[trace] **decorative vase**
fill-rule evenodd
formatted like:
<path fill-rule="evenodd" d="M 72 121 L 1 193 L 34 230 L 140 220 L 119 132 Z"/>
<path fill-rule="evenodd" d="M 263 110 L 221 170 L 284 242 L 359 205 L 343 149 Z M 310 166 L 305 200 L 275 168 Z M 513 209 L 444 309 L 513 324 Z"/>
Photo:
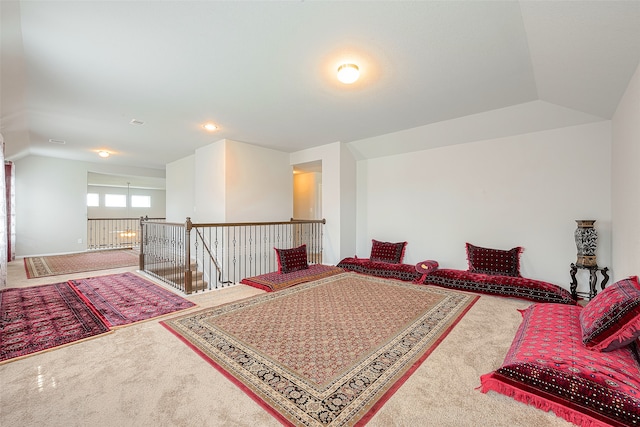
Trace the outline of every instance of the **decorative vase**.
<path fill-rule="evenodd" d="M 577 266 L 582 267 L 591 267 L 597 265 L 596 257 L 597 239 L 597 232 L 594 227 L 595 220 L 576 220 L 578 227 L 574 233 L 577 250 Z"/>

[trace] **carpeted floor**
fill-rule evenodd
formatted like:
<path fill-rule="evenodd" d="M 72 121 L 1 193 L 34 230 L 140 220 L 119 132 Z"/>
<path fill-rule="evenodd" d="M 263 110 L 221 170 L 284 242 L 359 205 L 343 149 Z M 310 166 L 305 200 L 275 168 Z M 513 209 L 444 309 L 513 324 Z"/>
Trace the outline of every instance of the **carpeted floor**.
<path fill-rule="evenodd" d="M 247 390 L 280 420 L 289 425 L 320 426 L 345 426 L 368 420 L 381 405 L 428 355 L 478 298 L 469 294 L 377 278 L 349 272 L 218 308 L 198 312 L 163 322 L 166 326 L 242 388 Z"/>
<path fill-rule="evenodd" d="M 91 340 L 0 365 L 0 425 L 25 426 L 73 426 L 98 425 L 102 427 L 137 426 L 277 427 L 282 425 L 241 390 L 156 321 L 137 323 Z M 502 363 L 522 318 L 518 310 L 530 305 L 525 301 L 482 295 L 458 324 L 368 423 L 367 427 L 412 426 L 457 427 L 567 427 L 571 424 L 550 414 L 495 393 L 482 394 L 478 389 L 480 376 L 497 368 Z M 262 294 L 260 290 L 248 286 L 241 285 L 187 297 L 202 308 L 212 307 Z M 26 279 L 24 266 L 19 262 L 8 265 L 10 286 L 29 286 L 45 279 Z M 56 282 L 74 278 L 58 276 Z M 122 273 L 123 268 L 103 273 Z"/>
<path fill-rule="evenodd" d="M 24 264 L 26 272 L 28 278 L 36 278 L 91 271 L 110 269 L 124 267 L 135 266 L 139 263 L 138 252 L 131 249 L 119 249 L 117 250 L 110 250 L 92 251 L 62 255 L 30 257 L 24 258 Z"/>

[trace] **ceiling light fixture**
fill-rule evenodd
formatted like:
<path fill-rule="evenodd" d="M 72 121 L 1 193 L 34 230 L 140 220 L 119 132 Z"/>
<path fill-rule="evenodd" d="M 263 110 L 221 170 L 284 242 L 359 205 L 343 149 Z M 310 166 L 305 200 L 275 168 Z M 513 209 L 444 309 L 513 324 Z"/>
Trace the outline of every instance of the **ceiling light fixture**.
<path fill-rule="evenodd" d="M 338 67 L 337 73 L 337 77 L 339 81 L 345 84 L 351 84 L 358 80 L 359 76 L 359 69 L 357 65 L 348 63 L 347 64 L 343 64 Z"/>
<path fill-rule="evenodd" d="M 209 122 L 205 124 L 204 123 L 203 128 L 204 128 L 208 131 L 214 131 L 218 129 L 218 126 L 213 123 Z"/>
<path fill-rule="evenodd" d="M 98 155 L 103 158 L 106 158 L 110 156 L 110 153 L 108 151 L 102 150 L 100 151 L 98 151 Z"/>

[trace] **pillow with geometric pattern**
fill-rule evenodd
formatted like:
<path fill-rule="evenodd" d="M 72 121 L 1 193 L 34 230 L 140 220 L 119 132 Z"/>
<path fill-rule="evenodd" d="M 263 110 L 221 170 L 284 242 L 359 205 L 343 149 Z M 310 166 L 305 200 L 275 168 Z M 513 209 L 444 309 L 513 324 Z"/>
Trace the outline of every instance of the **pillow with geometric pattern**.
<path fill-rule="evenodd" d="M 370 261 L 382 262 L 394 264 L 400 264 L 403 260 L 405 248 L 407 242 L 390 243 L 391 242 L 383 242 L 372 239 L 372 247 L 370 255 Z"/>
<path fill-rule="evenodd" d="M 469 265 L 468 271 L 481 274 L 521 277 L 520 272 L 520 255 L 522 251 L 522 247 L 516 247 L 509 250 L 500 250 L 475 246 L 466 242 L 467 257 Z"/>
<path fill-rule="evenodd" d="M 600 292 L 590 301 L 586 305 L 580 313 L 580 322 L 582 330 L 582 340 L 586 347 L 600 351 L 611 351 L 625 346 L 640 338 L 640 284 L 636 275 L 616 282 Z"/>
<path fill-rule="evenodd" d="M 279 249 L 274 247 L 277 255 L 278 267 L 278 272 L 284 274 L 299 270 L 308 269 L 309 267 L 307 259 L 306 244 L 304 244 L 298 247 L 289 249 Z"/>

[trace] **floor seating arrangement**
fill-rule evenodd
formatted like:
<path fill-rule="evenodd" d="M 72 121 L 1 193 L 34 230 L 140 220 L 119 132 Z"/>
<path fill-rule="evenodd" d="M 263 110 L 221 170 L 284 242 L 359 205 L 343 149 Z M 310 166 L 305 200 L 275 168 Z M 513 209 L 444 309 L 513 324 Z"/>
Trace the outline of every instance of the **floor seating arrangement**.
<path fill-rule="evenodd" d="M 321 264 L 310 264 L 307 269 L 298 270 L 287 273 L 275 272 L 268 273 L 243 279 L 239 282 L 269 292 L 285 289 L 292 286 L 311 281 L 320 279 L 344 272 L 345 270 L 339 267 Z"/>
<path fill-rule="evenodd" d="M 484 248 L 467 243 L 466 247 L 469 266 L 468 271 L 451 269 L 435 269 L 427 274 L 422 282 L 426 284 L 467 291 L 500 296 L 520 298 L 536 302 L 560 303 L 573 305 L 577 303 L 569 291 L 557 285 L 535 279 L 525 278 L 520 275 L 520 264 L 519 260 L 522 248 L 518 247 L 507 250 Z M 419 263 L 415 268 L 421 272 Z"/>
<path fill-rule="evenodd" d="M 414 282 L 418 283 L 423 277 L 423 273 L 417 271 L 415 264 L 403 264 L 402 262 L 407 242 L 401 242 L 395 243 L 378 241 L 373 238 L 371 252 L 369 258 L 348 257 L 340 261 L 336 266 L 353 272 L 380 277 Z"/>
<path fill-rule="evenodd" d="M 495 391 L 546 411 L 553 411 L 556 415 L 580 426 L 640 426 L 640 287 L 637 276 L 617 282 L 598 294 L 585 307 L 559 304 L 537 303 L 522 311 L 523 319 L 502 366 L 495 371 L 481 377 L 481 392 Z"/>
<path fill-rule="evenodd" d="M 242 279 L 240 283 L 261 289 L 269 292 L 281 290 L 299 284 L 320 279 L 344 272 L 343 268 L 321 264 L 309 264 L 306 249 L 306 245 L 302 245 L 295 248 L 285 249 L 274 248 L 276 254 L 278 265 L 278 271 Z"/>

